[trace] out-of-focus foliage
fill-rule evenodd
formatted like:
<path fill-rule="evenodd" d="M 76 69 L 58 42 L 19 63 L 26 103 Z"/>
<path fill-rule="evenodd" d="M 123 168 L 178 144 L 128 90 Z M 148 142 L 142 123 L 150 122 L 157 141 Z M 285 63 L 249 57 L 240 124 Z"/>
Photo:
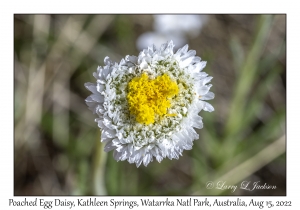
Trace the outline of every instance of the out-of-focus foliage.
<path fill-rule="evenodd" d="M 15 195 L 219 195 L 286 195 L 286 154 L 285 148 L 286 104 L 286 15 L 207 15 L 206 24 L 202 26 L 200 35 L 188 38 L 188 43 L 207 64 L 204 70 L 214 77 L 212 90 L 216 96 L 211 102 L 215 109 L 213 113 L 199 112 L 203 116 L 204 128 L 198 131 L 200 139 L 194 142 L 192 151 L 185 151 L 179 160 L 163 160 L 162 163 L 153 162 L 147 167 L 137 167 L 126 162 L 115 162 L 111 153 L 105 154 L 100 139 L 100 131 L 94 121 L 94 117 L 83 101 L 90 93 L 82 86 L 86 82 L 94 82 L 92 75 L 98 65 L 102 65 L 105 55 L 118 62 L 127 55 L 138 55 L 135 42 L 141 34 L 153 30 L 153 15 L 15 15 L 14 20 L 14 148 L 14 183 Z M 227 185 L 240 185 L 243 180 L 277 186 L 276 190 L 260 190 L 248 191 L 239 189 L 235 191 L 206 188 L 208 180 L 216 184 L 220 181 L 225 181 Z"/>

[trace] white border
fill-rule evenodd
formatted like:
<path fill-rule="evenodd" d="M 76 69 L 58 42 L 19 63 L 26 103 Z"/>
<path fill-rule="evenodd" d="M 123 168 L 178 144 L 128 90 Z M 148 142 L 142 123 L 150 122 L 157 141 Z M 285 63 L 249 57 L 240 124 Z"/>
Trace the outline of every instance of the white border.
<path fill-rule="evenodd" d="M 55 0 L 49 2 L 33 0 L 27 1 L 6 1 L 1 3 L 1 31 L 0 35 L 1 51 L 1 84 L 0 88 L 2 101 L 0 110 L 1 122 L 1 142 L 0 152 L 1 156 L 1 190 L 0 207 L 8 207 L 8 200 L 12 198 L 22 201 L 23 197 L 13 197 L 13 93 L 13 13 L 112 13 L 116 14 L 121 13 L 146 13 L 150 14 L 155 13 L 209 13 L 213 14 L 218 13 L 235 13 L 239 14 L 244 13 L 287 13 L 287 19 L 287 103 L 287 172 L 287 196 L 279 197 L 253 197 L 255 200 L 271 200 L 274 202 L 277 200 L 292 200 L 293 210 L 296 206 L 300 207 L 298 196 L 299 183 L 298 179 L 299 175 L 299 137 L 298 133 L 299 127 L 297 118 L 299 113 L 299 86 L 298 88 L 299 69 L 298 65 L 299 55 L 298 51 L 300 39 L 299 32 L 299 14 L 296 3 L 269 0 L 265 1 L 254 0 L 243 3 L 239 0 L 235 0 L 230 2 L 226 1 L 160 1 L 155 0 L 149 1 L 83 1 L 79 3 L 72 1 L 59 1 Z M 215 199 L 224 200 L 228 198 L 234 200 L 238 197 L 207 197 L 211 200 Z M 98 199 L 109 200 L 113 198 L 122 200 L 122 197 L 98 197 Z M 138 200 L 142 197 L 124 197 L 133 201 L 134 199 Z M 53 200 L 60 197 L 42 197 L 46 199 Z M 78 197 L 62 197 L 66 199 L 74 200 Z M 164 200 L 166 197 L 153 197 L 158 200 Z M 250 201 L 252 197 L 245 197 L 241 199 Z M 9 209 L 20 209 L 17 207 L 10 207 Z M 32 207 L 24 207 L 24 209 L 32 209 Z M 66 207 L 62 207 L 57 209 L 66 209 Z M 197 209 L 200 207 L 192 207 L 192 209 Z M 170 197 L 175 200 L 177 197 Z M 128 209 L 128 207 L 123 207 L 123 209 Z M 203 199 L 206 197 L 197 197 Z"/>

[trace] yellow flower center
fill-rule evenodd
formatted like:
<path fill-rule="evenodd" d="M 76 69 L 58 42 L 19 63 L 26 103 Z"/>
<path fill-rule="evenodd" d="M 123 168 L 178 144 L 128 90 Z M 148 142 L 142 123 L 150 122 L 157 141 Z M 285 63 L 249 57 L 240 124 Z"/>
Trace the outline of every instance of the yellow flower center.
<path fill-rule="evenodd" d="M 176 116 L 176 114 L 167 114 L 167 109 L 171 106 L 171 98 L 178 94 L 178 87 L 175 81 L 172 81 L 168 75 L 166 74 L 159 76 L 152 80 L 149 79 L 147 74 L 143 73 L 140 77 L 136 77 L 131 80 L 128 85 L 128 92 L 127 99 L 128 101 L 130 114 L 134 115 L 136 117 L 136 121 L 140 123 L 144 123 L 147 125 L 155 122 L 155 115 L 164 116 L 164 115 L 171 116 Z"/>

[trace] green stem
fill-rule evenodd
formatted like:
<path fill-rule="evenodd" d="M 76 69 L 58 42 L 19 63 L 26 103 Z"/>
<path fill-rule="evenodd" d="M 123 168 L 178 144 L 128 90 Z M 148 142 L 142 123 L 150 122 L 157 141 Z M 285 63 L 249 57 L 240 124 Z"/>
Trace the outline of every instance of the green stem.
<path fill-rule="evenodd" d="M 101 143 L 100 139 L 101 139 L 101 134 L 99 129 L 99 136 L 100 138 L 97 138 L 95 144 L 96 145 L 95 152 L 93 160 L 93 165 L 92 186 L 93 194 L 96 195 L 105 195 L 107 194 L 106 190 L 105 181 L 105 167 L 107 158 L 107 154 L 104 150 L 104 143 Z"/>

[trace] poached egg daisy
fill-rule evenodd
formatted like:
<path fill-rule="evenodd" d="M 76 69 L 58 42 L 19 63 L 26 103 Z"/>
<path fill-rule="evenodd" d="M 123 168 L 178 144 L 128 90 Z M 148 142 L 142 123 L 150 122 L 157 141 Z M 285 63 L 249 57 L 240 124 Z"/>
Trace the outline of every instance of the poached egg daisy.
<path fill-rule="evenodd" d="M 202 109 L 210 112 L 214 110 L 213 106 L 204 100 L 214 99 L 214 93 L 209 91 L 212 85 L 208 84 L 213 77 L 202 71 L 207 62 L 196 56 L 196 51 L 188 49 L 188 44 L 181 48 L 175 53 L 173 52 L 174 44 L 170 41 L 157 48 L 153 45 L 142 51 L 137 57 L 128 55 L 118 63 L 111 61 L 107 56 L 104 60 L 105 66 L 99 67 L 93 75 L 96 79 L 96 83 L 86 83 L 85 87 L 93 93 L 85 100 L 89 108 L 98 116 L 95 120 L 101 129 L 101 141 L 106 144 L 104 150 L 108 152 L 113 150 L 113 156 L 118 161 L 126 160 L 130 163 L 135 163 L 138 168 L 143 163 L 146 167 L 154 158 L 160 163 L 164 158 L 177 159 L 181 156 L 183 151 L 192 149 L 193 141 L 200 137 L 193 128 L 201 129 L 203 126 L 202 119 L 198 114 Z"/>

